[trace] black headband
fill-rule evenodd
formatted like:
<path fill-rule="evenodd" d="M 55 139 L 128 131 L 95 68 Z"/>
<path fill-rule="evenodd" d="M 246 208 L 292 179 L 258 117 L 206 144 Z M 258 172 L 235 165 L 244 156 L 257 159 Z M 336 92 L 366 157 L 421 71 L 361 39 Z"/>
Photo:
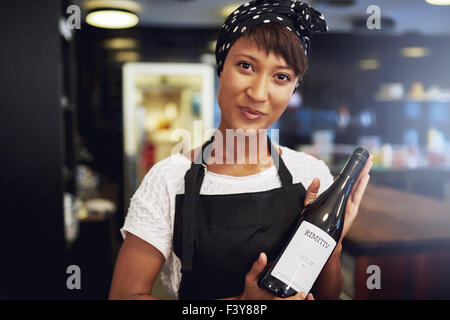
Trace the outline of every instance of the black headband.
<path fill-rule="evenodd" d="M 217 74 L 220 75 L 228 52 L 233 43 L 248 29 L 257 25 L 265 23 L 276 23 L 284 26 L 298 37 L 305 52 L 307 57 L 309 57 L 311 36 L 316 32 L 326 32 L 328 27 L 322 14 L 305 3 L 295 0 L 255 0 L 242 5 L 231 14 L 227 18 L 220 31 L 216 46 L 216 62 Z"/>

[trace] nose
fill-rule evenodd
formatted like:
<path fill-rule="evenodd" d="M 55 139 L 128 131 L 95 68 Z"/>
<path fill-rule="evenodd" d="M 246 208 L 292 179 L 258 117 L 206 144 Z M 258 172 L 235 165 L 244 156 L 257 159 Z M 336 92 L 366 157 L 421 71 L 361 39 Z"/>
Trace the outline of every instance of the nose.
<path fill-rule="evenodd" d="M 254 77 L 254 78 L 250 84 L 246 91 L 247 95 L 255 102 L 265 102 L 268 98 L 268 82 L 266 78 L 262 75 L 260 76 Z"/>

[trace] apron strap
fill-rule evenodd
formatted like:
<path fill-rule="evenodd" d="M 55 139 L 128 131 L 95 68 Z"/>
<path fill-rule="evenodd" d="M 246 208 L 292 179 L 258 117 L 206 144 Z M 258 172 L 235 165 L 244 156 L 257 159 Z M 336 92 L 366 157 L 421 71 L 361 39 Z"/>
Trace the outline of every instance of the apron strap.
<path fill-rule="evenodd" d="M 271 146 L 269 149 L 271 155 L 274 161 L 274 163 L 276 167 L 283 187 L 287 187 L 287 186 L 292 184 L 293 180 L 292 176 L 287 168 L 284 163 L 281 156 L 278 152 L 268 136 L 267 135 L 268 142 Z"/>
<path fill-rule="evenodd" d="M 181 271 L 183 272 L 192 270 L 192 266 L 194 251 L 194 239 L 196 231 L 197 219 L 196 197 L 198 193 L 195 192 L 195 188 L 191 188 L 190 186 L 196 186 L 201 183 L 205 172 L 201 164 L 192 163 L 190 168 L 185 176 L 185 192 L 183 204 L 182 231 L 182 265 Z"/>
<path fill-rule="evenodd" d="M 194 240 L 196 232 L 197 218 L 196 198 L 200 193 L 200 191 L 206 170 L 206 164 L 203 156 L 207 147 L 212 147 L 212 143 L 214 139 L 214 134 L 208 141 L 203 144 L 202 149 L 188 171 L 185 176 L 185 192 L 183 204 L 182 233 L 182 272 L 192 271 L 192 267 L 194 252 Z M 269 151 L 273 159 L 281 181 L 282 187 L 286 188 L 287 186 L 292 185 L 292 176 L 283 161 L 269 137 L 267 136 L 268 141 L 271 145 Z"/>

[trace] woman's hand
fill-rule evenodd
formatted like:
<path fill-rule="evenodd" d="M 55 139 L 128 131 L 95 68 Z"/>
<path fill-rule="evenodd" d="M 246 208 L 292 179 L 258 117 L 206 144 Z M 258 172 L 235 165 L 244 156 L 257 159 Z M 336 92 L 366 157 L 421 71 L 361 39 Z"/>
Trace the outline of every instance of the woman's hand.
<path fill-rule="evenodd" d="M 245 281 L 245 287 L 244 291 L 239 298 L 241 300 L 306 300 L 314 300 L 314 299 L 311 293 L 306 298 L 304 292 L 300 292 L 293 296 L 285 298 L 281 298 L 275 295 L 269 291 L 265 289 L 258 287 L 258 281 L 267 263 L 267 257 L 265 253 L 260 253 L 258 260 L 254 262 L 250 271 L 246 274 Z"/>
<path fill-rule="evenodd" d="M 341 241 L 345 237 L 357 215 L 361 201 L 367 185 L 370 179 L 369 172 L 372 167 L 373 163 L 373 156 L 371 155 L 359 175 L 351 189 L 348 200 L 346 208 L 343 230 L 341 237 Z M 320 180 L 316 177 L 311 183 L 307 190 L 306 196 L 304 202 L 305 206 L 316 198 L 319 190 L 320 184 Z"/>

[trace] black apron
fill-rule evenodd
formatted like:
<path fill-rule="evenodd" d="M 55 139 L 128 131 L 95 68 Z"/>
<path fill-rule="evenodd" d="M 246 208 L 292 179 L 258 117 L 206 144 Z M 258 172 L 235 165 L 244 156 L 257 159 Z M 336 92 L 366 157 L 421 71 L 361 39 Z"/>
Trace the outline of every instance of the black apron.
<path fill-rule="evenodd" d="M 293 184 L 291 175 L 280 156 L 274 157 L 277 151 L 268 138 L 271 154 L 277 168 L 282 187 L 266 191 L 247 193 L 216 195 L 199 195 L 206 168 L 205 162 L 202 156 L 206 148 L 213 141 L 213 137 L 202 146 L 202 151 L 185 175 L 185 193 L 176 195 L 173 247 L 182 264 L 182 276 L 179 292 L 179 299 L 213 299 L 233 297 L 242 293 L 245 286 L 245 276 L 261 252 L 266 252 L 269 261 L 275 260 L 295 226 L 296 219 L 304 205 L 306 190 L 301 183 Z"/>

